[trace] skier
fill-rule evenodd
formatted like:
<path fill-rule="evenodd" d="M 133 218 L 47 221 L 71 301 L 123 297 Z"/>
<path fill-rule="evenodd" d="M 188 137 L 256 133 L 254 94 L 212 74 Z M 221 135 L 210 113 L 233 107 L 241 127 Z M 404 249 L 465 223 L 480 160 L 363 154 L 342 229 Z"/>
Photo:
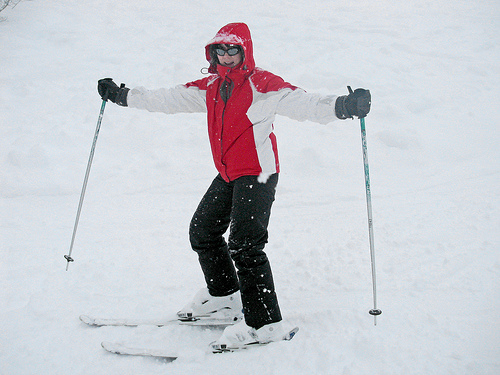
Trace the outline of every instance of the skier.
<path fill-rule="evenodd" d="M 324 96 L 308 93 L 273 74 L 255 66 L 252 41 L 249 28 L 243 23 L 231 23 L 221 28 L 205 48 L 210 76 L 168 89 L 149 90 L 142 87 L 133 88 L 119 87 L 109 77 L 98 81 L 98 91 L 101 97 L 120 105 L 169 114 L 203 112 L 207 113 L 209 138 L 214 162 L 218 173 L 203 197 L 191 221 L 189 231 L 191 247 L 197 253 L 207 286 L 199 291 L 190 303 L 177 313 L 181 319 L 203 316 L 224 317 L 240 322 L 225 329 L 220 339 L 212 344 L 214 348 L 239 346 L 254 342 L 269 342 L 283 339 L 284 331 L 270 264 L 264 248 L 268 240 L 268 224 L 280 170 L 276 138 L 273 132 L 273 122 L 277 114 L 301 121 L 308 120 L 324 124 L 335 120 L 366 116 L 370 109 L 371 96 L 368 90 L 358 89 L 345 96 Z M 229 229 L 230 231 L 227 243 L 222 235 Z"/>

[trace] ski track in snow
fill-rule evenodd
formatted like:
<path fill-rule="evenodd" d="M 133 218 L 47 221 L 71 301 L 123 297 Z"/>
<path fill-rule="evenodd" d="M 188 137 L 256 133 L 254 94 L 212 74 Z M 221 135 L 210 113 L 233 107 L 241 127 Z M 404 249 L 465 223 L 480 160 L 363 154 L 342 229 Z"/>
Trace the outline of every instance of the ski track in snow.
<path fill-rule="evenodd" d="M 500 112 L 496 99 L 500 81 L 499 26 L 500 6 L 495 1 L 358 1 L 352 4 L 334 1 L 217 1 L 177 2 L 25 0 L 0 12 L 0 168 L 0 373 L 5 375 L 112 374 L 486 374 L 500 374 L 499 202 L 498 123 Z M 211 161 L 204 114 L 164 116 L 107 104 L 98 142 L 69 271 L 64 272 L 81 187 L 101 102 L 96 91 L 97 79 L 109 76 L 130 86 L 167 87 L 199 78 L 205 62 L 203 46 L 224 23 L 246 21 L 253 34 L 256 64 L 311 92 L 346 95 L 346 86 L 370 88 L 373 98 L 372 111 L 366 120 L 372 191 L 379 308 L 383 311 L 375 326 L 369 312 L 373 302 L 359 121 L 338 121 L 325 126 L 278 117 L 275 122 L 282 167 L 267 248 L 286 325 L 301 327 L 293 341 L 240 353 L 212 356 L 204 355 L 205 346 L 222 332 L 193 327 L 87 327 L 78 321 L 80 313 L 108 317 L 162 317 L 178 310 L 204 283 L 195 254 L 189 248 L 187 229 L 193 211 L 216 173 Z M 145 358 L 122 357 L 103 352 L 100 341 L 116 341 L 138 346 L 176 348 L 182 357 L 171 363 Z"/>

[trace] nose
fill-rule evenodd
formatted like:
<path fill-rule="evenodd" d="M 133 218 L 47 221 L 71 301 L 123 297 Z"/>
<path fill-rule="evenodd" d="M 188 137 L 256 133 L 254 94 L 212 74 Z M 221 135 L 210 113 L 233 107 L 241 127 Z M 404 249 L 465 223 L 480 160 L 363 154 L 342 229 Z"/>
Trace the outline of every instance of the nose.
<path fill-rule="evenodd" d="M 219 56 L 219 58 L 221 61 L 222 63 L 222 61 L 226 62 L 234 60 L 233 59 L 233 57 L 228 55 L 227 53 L 223 56 Z"/>

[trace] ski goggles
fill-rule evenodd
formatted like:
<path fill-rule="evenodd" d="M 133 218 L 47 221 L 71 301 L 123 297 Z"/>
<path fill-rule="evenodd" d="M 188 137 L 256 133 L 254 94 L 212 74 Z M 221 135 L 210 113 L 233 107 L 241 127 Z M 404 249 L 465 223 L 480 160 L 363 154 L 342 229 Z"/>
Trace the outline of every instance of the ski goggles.
<path fill-rule="evenodd" d="M 214 49 L 217 55 L 219 56 L 223 56 L 227 53 L 230 56 L 234 56 L 241 52 L 241 47 L 237 45 L 235 46 L 230 46 L 226 49 L 224 49 L 220 46 L 216 46 Z"/>

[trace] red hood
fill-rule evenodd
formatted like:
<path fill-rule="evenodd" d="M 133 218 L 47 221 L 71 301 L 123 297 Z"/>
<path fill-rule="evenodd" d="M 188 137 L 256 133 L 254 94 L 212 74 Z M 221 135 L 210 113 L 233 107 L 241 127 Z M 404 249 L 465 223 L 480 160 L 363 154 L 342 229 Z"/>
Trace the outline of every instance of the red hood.
<path fill-rule="evenodd" d="M 254 70 L 255 66 L 253 55 L 253 46 L 250 31 L 248 27 L 245 23 L 230 23 L 220 29 L 212 40 L 208 42 L 205 48 L 206 52 L 206 58 L 209 63 L 211 62 L 210 50 L 210 46 L 214 44 L 229 44 L 240 45 L 244 51 L 244 60 L 238 69 L 241 69 L 250 72 Z M 209 73 L 217 73 L 217 65 L 211 65 L 209 69 Z"/>

